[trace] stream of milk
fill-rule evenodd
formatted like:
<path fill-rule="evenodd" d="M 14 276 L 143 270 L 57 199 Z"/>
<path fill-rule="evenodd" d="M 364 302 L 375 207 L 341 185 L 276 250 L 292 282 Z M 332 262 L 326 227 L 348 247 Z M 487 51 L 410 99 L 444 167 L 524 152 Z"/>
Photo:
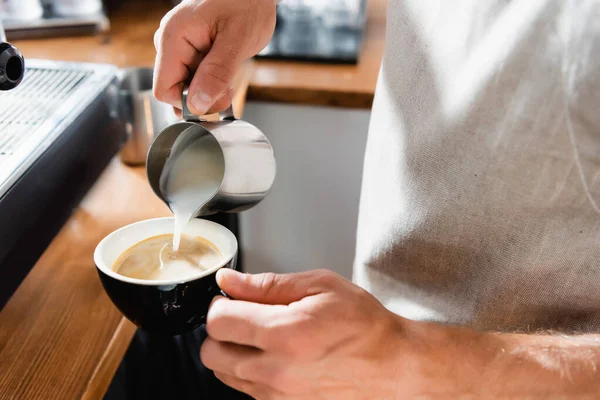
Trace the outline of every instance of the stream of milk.
<path fill-rule="evenodd" d="M 202 135 L 202 131 L 195 127 L 191 127 L 182 133 L 173 145 L 169 158 L 165 164 L 160 181 L 161 188 L 174 214 L 175 224 L 173 242 L 173 250 L 178 251 L 181 237 L 187 223 L 195 216 L 195 212 L 207 203 L 219 189 L 224 175 L 224 162 L 221 149 L 217 141 L 212 135 L 206 134 Z"/>

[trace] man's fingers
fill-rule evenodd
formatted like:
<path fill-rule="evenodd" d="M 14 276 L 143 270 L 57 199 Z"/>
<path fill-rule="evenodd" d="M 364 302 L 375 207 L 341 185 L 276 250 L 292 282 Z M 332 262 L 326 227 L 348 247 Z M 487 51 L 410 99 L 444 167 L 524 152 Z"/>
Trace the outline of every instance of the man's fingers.
<path fill-rule="evenodd" d="M 208 111 L 207 115 L 214 114 L 224 110 L 228 108 L 231 104 L 233 99 L 232 90 L 231 90 L 215 103 L 212 108 Z M 182 111 L 180 108 L 174 107 L 174 112 L 177 117 L 181 119 L 182 117 Z"/>
<path fill-rule="evenodd" d="M 257 363 L 263 351 L 255 348 L 229 343 L 217 341 L 209 337 L 204 342 L 201 347 L 200 356 L 203 364 L 208 368 L 214 371 L 228 374 L 244 380 L 253 381 L 254 375 L 252 369 Z"/>
<path fill-rule="evenodd" d="M 200 356 L 203 364 L 214 372 L 228 375 L 246 381 L 265 385 L 271 388 L 277 389 L 285 386 L 289 381 L 286 370 L 289 365 L 289 361 L 279 357 L 276 352 L 265 352 L 255 348 L 217 341 L 211 338 L 207 338 L 201 348 Z"/>
<path fill-rule="evenodd" d="M 171 105 L 181 110 L 182 105 L 181 100 L 183 88 L 183 81 L 187 78 L 188 72 L 187 66 L 176 59 L 167 56 L 159 56 L 156 60 L 154 72 L 153 93 L 155 98 L 160 101 Z"/>
<path fill-rule="evenodd" d="M 236 299 L 265 304 L 281 304 L 286 305 L 318 293 L 334 280 L 339 278 L 334 274 L 328 271 L 312 271 L 289 274 L 276 274 L 272 273 L 254 274 L 243 274 L 230 269 L 220 269 L 217 274 L 217 283 L 225 293 Z"/>
<path fill-rule="evenodd" d="M 249 395 L 253 398 L 257 400 L 261 400 L 274 399 L 275 392 L 267 387 L 267 386 L 243 380 L 227 374 L 215 372 L 215 376 L 221 381 L 228 386 L 241 392 L 245 393 Z M 276 398 L 284 398 L 282 396 Z"/>
<path fill-rule="evenodd" d="M 269 330 L 271 325 L 286 318 L 288 311 L 285 306 L 273 306 L 221 298 L 214 300 L 208 312 L 206 327 L 208 335 L 216 340 L 254 347 L 262 349 L 269 347 L 269 338 L 266 332 Z"/>
<path fill-rule="evenodd" d="M 195 71 L 204 56 L 210 47 L 210 39 L 201 37 L 197 44 L 193 45 L 187 38 L 189 21 L 186 21 L 185 8 L 182 4 L 164 17 L 169 21 L 161 22 L 161 26 L 155 34 L 155 44 L 157 51 L 154 74 L 153 93 L 158 100 L 172 105 L 181 109 L 181 98 L 184 82 L 189 81 L 190 71 Z M 203 23 L 199 21 L 193 24 L 195 25 Z"/>
<path fill-rule="evenodd" d="M 210 50 L 199 66 L 195 73 L 189 88 L 188 106 L 193 113 L 197 115 L 205 115 L 212 109 L 216 109 L 215 104 L 218 100 L 227 95 L 237 71 L 243 60 L 235 46 L 236 41 L 223 34 L 218 36 Z"/>
<path fill-rule="evenodd" d="M 182 104 L 181 101 L 184 83 L 189 79 L 190 71 L 194 71 L 198 66 L 202 60 L 203 54 L 182 38 L 174 39 L 173 47 L 165 46 L 160 50 L 156 59 L 154 74 L 153 91 L 154 96 L 160 101 L 170 104 L 181 109 Z"/>

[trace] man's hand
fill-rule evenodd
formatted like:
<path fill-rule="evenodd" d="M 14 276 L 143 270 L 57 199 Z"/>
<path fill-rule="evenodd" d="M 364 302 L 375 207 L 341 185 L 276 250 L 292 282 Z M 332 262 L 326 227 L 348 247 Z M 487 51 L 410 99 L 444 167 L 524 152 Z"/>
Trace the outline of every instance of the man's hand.
<path fill-rule="evenodd" d="M 208 314 L 207 329 L 209 337 L 202 346 L 201 357 L 204 364 L 215 372 L 216 376 L 225 383 L 258 399 L 391 399 L 396 388 L 396 374 L 394 368 L 401 353 L 399 324 L 395 315 L 388 311 L 367 292 L 329 271 L 316 271 L 286 275 L 263 274 L 259 275 L 246 275 L 223 269 L 217 276 L 220 287 L 236 300 L 219 298 L 214 301 Z"/>
<path fill-rule="evenodd" d="M 274 31 L 276 16 L 276 1 L 269 0 L 186 0 L 169 12 L 162 20 L 159 28 L 155 35 L 155 45 L 157 52 L 153 90 L 157 99 L 181 109 L 181 96 L 184 84 L 191 79 L 189 90 L 188 106 L 197 116 L 225 110 L 231 102 L 231 88 L 234 76 L 243 61 L 257 54 L 267 45 Z"/>
<path fill-rule="evenodd" d="M 233 300 L 220 297 L 213 302 L 207 317 L 208 338 L 201 348 L 201 360 L 225 383 L 260 400 L 283 399 L 303 400 L 372 399 L 408 399 L 419 398 L 452 399 L 456 398 L 555 399 L 567 398 L 600 399 L 600 335 L 566 336 L 487 333 L 465 328 L 406 320 L 388 311 L 373 296 L 330 271 L 315 271 L 284 275 L 267 274 L 246 275 L 224 268 L 217 275 L 218 284 Z"/>

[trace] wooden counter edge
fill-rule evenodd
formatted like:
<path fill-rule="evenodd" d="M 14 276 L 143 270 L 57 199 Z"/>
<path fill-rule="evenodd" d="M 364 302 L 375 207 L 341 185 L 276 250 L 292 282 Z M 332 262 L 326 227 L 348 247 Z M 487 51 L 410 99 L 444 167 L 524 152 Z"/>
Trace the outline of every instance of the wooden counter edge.
<path fill-rule="evenodd" d="M 96 400 L 104 397 L 121 362 L 125 355 L 136 330 L 136 326 L 128 320 L 123 317 L 109 342 L 103 355 L 87 384 L 87 386 L 81 398 L 83 400 Z"/>
<path fill-rule="evenodd" d="M 249 85 L 247 101 L 254 101 L 275 102 L 281 104 L 287 104 L 311 106 L 323 106 L 362 109 L 370 109 L 372 105 L 374 97 L 374 93 L 364 92 L 339 91 L 298 88 L 279 88 L 263 86 Z"/>

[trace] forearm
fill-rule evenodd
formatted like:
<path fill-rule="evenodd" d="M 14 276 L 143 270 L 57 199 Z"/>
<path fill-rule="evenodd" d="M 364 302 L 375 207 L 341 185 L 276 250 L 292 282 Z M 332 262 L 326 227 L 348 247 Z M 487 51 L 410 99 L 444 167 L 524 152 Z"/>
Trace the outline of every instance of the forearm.
<path fill-rule="evenodd" d="M 420 355 L 412 366 L 417 370 L 415 376 L 422 380 L 417 383 L 419 394 L 444 397 L 449 395 L 453 396 L 470 395 L 480 398 L 600 398 L 600 335 L 565 336 L 555 335 L 482 333 L 470 329 L 418 323 L 412 326 L 407 334 L 420 343 L 415 350 L 430 355 L 424 358 Z"/>
<path fill-rule="evenodd" d="M 600 335 L 589 335 L 573 336 L 551 335 L 497 334 L 489 334 L 499 339 L 500 348 L 495 351 L 495 355 L 486 371 L 486 375 L 494 385 L 489 388 L 493 394 L 548 394 L 556 397 L 563 395 L 570 398 L 587 395 L 596 398 L 600 397 L 600 373 L 598 369 L 600 365 Z M 495 393 L 494 388 L 499 389 Z"/>

